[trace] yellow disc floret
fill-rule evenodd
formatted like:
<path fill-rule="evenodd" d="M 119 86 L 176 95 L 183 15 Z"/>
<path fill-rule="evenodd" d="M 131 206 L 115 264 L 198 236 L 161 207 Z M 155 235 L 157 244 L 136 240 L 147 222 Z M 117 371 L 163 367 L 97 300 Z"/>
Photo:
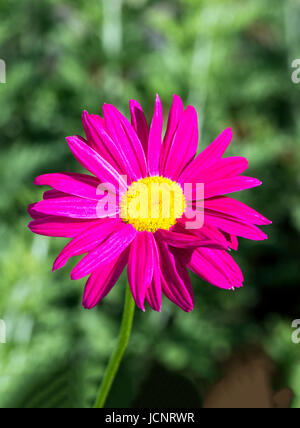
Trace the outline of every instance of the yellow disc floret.
<path fill-rule="evenodd" d="M 122 196 L 120 204 L 120 215 L 124 222 L 128 224 L 132 224 L 137 231 L 144 231 L 155 232 L 159 229 L 169 230 L 172 226 L 176 224 L 178 218 L 182 217 L 185 209 L 185 201 L 183 191 L 179 184 L 167 178 L 159 176 L 148 177 L 132 183 L 127 192 Z"/>

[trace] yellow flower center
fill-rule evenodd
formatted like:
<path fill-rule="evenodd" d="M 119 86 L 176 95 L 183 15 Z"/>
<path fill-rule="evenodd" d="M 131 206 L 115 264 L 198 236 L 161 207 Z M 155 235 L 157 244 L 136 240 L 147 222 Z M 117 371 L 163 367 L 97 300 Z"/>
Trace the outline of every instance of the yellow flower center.
<path fill-rule="evenodd" d="M 132 224 L 137 231 L 148 231 L 153 233 L 160 229 L 169 230 L 172 226 L 176 224 L 178 218 L 182 217 L 185 209 L 185 201 L 182 188 L 175 182 L 167 178 L 159 176 L 148 177 L 132 183 L 127 192 L 122 196 L 120 204 L 120 215 L 124 222 L 128 224 Z"/>

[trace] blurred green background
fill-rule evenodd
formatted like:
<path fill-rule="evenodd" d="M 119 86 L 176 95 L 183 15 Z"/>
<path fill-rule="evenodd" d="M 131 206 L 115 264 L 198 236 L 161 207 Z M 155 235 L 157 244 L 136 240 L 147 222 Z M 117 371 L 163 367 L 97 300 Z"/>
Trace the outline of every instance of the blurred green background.
<path fill-rule="evenodd" d="M 137 311 L 131 343 L 108 402 L 107 406 L 124 407 L 139 403 L 145 406 L 155 403 L 150 391 L 153 385 L 162 391 L 161 406 L 200 406 L 207 388 L 219 378 L 221 364 L 229 356 L 247 346 L 260 346 L 270 355 L 278 369 L 274 387 L 290 386 L 295 392 L 294 407 L 300 408 L 300 346 L 292 343 L 292 320 L 300 318 L 299 291 L 300 173 L 300 84 L 291 83 L 292 61 L 300 56 L 300 1 L 288 0 L 86 0 L 0 0 L 0 56 L 7 64 L 7 84 L 0 84 L 0 172 L 1 176 L 0 197 L 0 266 L 1 278 L 0 319 L 6 320 L 7 344 L 0 344 L 0 407 L 80 407 L 91 406 L 105 366 L 117 338 L 124 297 L 124 278 L 98 308 L 88 312 L 80 307 L 84 281 L 72 282 L 69 277 L 71 266 L 54 274 L 50 271 L 55 256 L 65 244 L 65 240 L 34 236 L 26 227 L 29 221 L 26 205 L 41 198 L 42 191 L 32 184 L 36 175 L 59 171 L 80 171 L 64 140 L 67 135 L 82 134 L 81 115 L 83 109 L 99 114 L 103 102 L 112 103 L 128 115 L 128 99 L 135 98 L 142 104 L 150 121 L 153 110 L 155 93 L 160 93 L 166 116 L 174 93 L 197 107 L 199 114 L 200 148 L 204 148 L 226 127 L 231 126 L 235 132 L 230 154 L 249 157 L 249 174 L 262 179 L 264 186 L 243 193 L 240 198 L 273 220 L 274 224 L 264 229 L 271 238 L 267 241 L 256 243 L 241 239 L 239 252 L 234 256 L 245 273 L 245 288 L 235 293 L 222 291 L 193 277 L 196 300 L 195 310 L 188 315 L 164 300 L 162 314 Z"/>

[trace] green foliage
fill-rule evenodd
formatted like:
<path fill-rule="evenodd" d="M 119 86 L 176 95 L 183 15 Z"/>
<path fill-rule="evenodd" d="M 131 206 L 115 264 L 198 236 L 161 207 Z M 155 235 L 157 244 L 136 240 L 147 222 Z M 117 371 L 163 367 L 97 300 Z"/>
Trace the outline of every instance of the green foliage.
<path fill-rule="evenodd" d="M 72 282 L 69 278 L 70 265 L 61 272 L 51 274 L 51 263 L 66 241 L 34 236 L 25 228 L 29 220 L 26 211 L 27 205 L 41 197 L 41 191 L 31 185 L 35 176 L 46 172 L 79 170 L 64 141 L 66 135 L 83 134 L 80 118 L 83 108 L 98 114 L 104 101 L 113 103 L 128 115 L 127 99 L 136 98 L 142 103 L 150 120 L 156 91 L 161 95 L 166 115 L 175 92 L 198 107 L 201 134 L 200 147 L 204 147 L 226 127 L 232 126 L 235 137 L 229 153 L 248 157 L 250 166 L 249 174 L 261 178 L 264 186 L 240 197 L 274 221 L 268 229 L 269 241 L 258 243 L 241 240 L 239 253 L 235 257 L 245 273 L 245 289 L 233 293 L 223 292 L 193 277 L 197 305 L 191 314 L 185 314 L 165 300 L 162 313 L 137 313 L 129 352 L 109 401 L 110 406 L 130 406 L 153 361 L 192 380 L 200 379 L 206 387 L 218 378 L 220 363 L 233 352 L 249 344 L 261 345 L 275 361 L 282 375 L 281 385 L 293 387 L 296 397 L 293 405 L 300 408 L 300 377 L 299 346 L 291 342 L 291 321 L 299 317 L 299 242 L 300 220 L 299 177 L 300 154 L 299 143 L 299 88 L 291 80 L 291 61 L 299 56 L 299 25 L 300 9 L 294 0 L 265 0 L 122 0 L 109 0 L 113 8 L 99 0 L 84 1 L 36 0 L 0 0 L 2 16 L 0 31 L 0 56 L 7 62 L 7 84 L 0 84 L 0 119 L 1 135 L 0 158 L 1 183 L 0 190 L 0 260 L 1 282 L 0 318 L 7 324 L 7 344 L 0 346 L 0 407 L 90 407 L 118 332 L 125 288 L 124 278 L 99 307 L 90 312 L 82 310 L 80 303 L 84 281 Z"/>

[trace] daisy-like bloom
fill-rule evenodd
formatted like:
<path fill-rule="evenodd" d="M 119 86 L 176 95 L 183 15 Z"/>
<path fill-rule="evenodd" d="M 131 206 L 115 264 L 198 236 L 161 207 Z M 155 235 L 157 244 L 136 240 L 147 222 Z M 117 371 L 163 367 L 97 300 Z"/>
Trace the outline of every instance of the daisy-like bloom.
<path fill-rule="evenodd" d="M 157 95 L 152 123 L 149 128 L 141 106 L 135 101 L 130 101 L 131 123 L 112 105 L 103 105 L 103 117 L 83 112 L 83 123 L 86 139 L 76 136 L 66 138 L 70 148 L 77 161 L 93 175 L 73 173 L 55 173 L 39 176 L 34 184 L 51 186 L 52 190 L 45 191 L 43 200 L 29 206 L 29 212 L 33 220 L 29 225 L 30 230 L 41 235 L 72 238 L 55 261 L 53 270 L 61 269 L 72 256 L 85 255 L 71 272 L 71 279 L 77 280 L 89 275 L 83 298 L 83 306 L 90 309 L 97 305 L 112 289 L 126 266 L 132 295 L 138 307 L 144 310 L 146 300 L 152 309 L 161 311 L 162 293 L 186 312 L 192 311 L 194 304 L 194 297 L 188 269 L 215 286 L 229 290 L 243 286 L 243 274 L 229 253 L 231 249 L 238 250 L 238 237 L 261 241 L 268 237 L 256 226 L 272 223 L 263 216 L 239 201 L 224 195 L 258 186 L 262 183 L 256 179 L 241 175 L 248 167 L 247 159 L 240 157 L 222 158 L 232 139 L 231 129 L 225 130 L 210 146 L 197 156 L 198 140 L 198 123 L 196 110 L 191 105 L 184 109 L 181 99 L 175 95 L 168 119 L 166 132 L 163 139 L 163 115 L 161 101 Z M 194 189 L 184 192 L 186 182 L 192 187 L 203 182 L 205 195 L 199 196 Z M 190 219 L 201 216 L 205 219 L 195 228 Z M 111 186 L 104 192 L 101 186 L 105 183 Z M 168 196 L 163 192 L 164 186 L 170 190 Z"/>

